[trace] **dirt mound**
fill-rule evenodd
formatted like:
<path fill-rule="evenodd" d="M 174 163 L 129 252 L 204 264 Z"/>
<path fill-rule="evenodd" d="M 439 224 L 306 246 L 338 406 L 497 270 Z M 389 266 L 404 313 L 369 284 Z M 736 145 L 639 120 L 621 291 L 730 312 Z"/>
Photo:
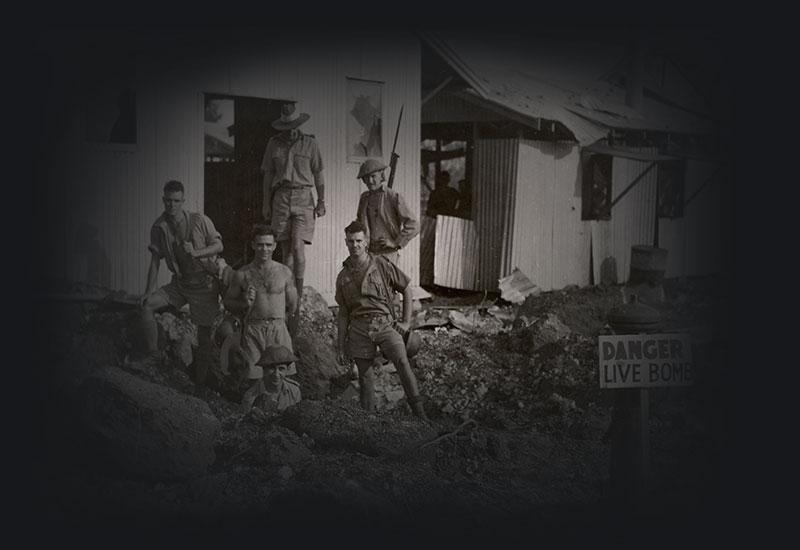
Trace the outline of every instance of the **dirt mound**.
<path fill-rule="evenodd" d="M 331 380 L 342 375 L 348 369 L 336 363 L 336 347 L 337 330 L 335 318 L 325 299 L 312 287 L 305 286 L 300 306 L 300 322 L 294 343 L 294 347 L 299 359 L 297 377 L 304 399 L 322 399 L 329 395 Z"/>
<path fill-rule="evenodd" d="M 342 449 L 371 456 L 386 454 L 393 455 L 401 452 L 435 433 L 431 427 L 411 417 L 388 416 L 369 414 L 352 401 L 308 401 L 304 400 L 286 410 L 276 422 L 299 434 L 305 434 L 315 441 L 315 447 L 325 449 Z"/>
<path fill-rule="evenodd" d="M 117 467 L 133 475 L 156 480 L 193 477 L 203 473 L 215 460 L 213 445 L 220 428 L 219 422 L 206 403 L 196 398 L 181 394 L 163 386 L 150 383 L 112 367 L 88 377 L 83 384 L 84 411 L 83 420 L 88 440 L 101 462 L 108 459 Z"/>

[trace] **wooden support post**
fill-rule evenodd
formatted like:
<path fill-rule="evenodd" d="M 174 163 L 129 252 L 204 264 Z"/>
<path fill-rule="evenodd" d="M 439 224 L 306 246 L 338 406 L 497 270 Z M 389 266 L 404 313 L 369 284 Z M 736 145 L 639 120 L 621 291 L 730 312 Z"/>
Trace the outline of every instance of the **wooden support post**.
<path fill-rule="evenodd" d="M 615 395 L 611 427 L 611 456 L 610 473 L 613 497 L 619 502 L 633 505 L 641 503 L 648 490 L 650 470 L 649 465 L 650 454 L 649 445 L 649 397 L 648 390 L 643 388 L 615 389 Z"/>

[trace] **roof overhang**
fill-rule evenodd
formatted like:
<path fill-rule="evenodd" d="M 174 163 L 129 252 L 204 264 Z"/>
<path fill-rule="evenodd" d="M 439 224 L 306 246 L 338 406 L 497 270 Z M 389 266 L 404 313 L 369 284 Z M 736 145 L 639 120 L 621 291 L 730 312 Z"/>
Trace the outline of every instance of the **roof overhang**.
<path fill-rule="evenodd" d="M 599 80 L 595 74 L 571 74 L 572 79 L 559 80 L 543 70 L 540 74 L 526 56 L 509 59 L 499 53 L 488 50 L 493 46 L 476 43 L 468 38 L 421 31 L 420 36 L 472 89 L 455 93 L 464 100 L 479 104 L 501 115 L 538 129 L 543 119 L 558 121 L 572 133 L 579 144 L 586 146 L 606 138 L 610 130 L 628 130 L 694 134 L 713 134 L 717 129 L 712 122 L 651 100 L 645 102 L 644 115 L 624 104 L 624 90 Z"/>

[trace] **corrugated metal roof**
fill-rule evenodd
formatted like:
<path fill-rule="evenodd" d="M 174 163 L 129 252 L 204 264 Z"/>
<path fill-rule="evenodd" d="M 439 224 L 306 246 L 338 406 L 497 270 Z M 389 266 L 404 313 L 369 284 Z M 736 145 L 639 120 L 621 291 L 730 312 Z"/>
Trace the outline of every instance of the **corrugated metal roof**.
<path fill-rule="evenodd" d="M 533 120 L 540 118 L 559 121 L 569 129 L 581 145 L 587 145 L 605 137 L 610 128 L 663 131 L 698 134 L 714 133 L 715 127 L 711 121 L 646 98 L 643 107 L 644 115 L 625 105 L 625 90 L 600 80 L 603 70 L 609 69 L 618 59 L 619 52 L 614 49 L 572 52 L 566 50 L 528 51 L 513 42 L 506 45 L 488 44 L 476 38 L 459 36 L 454 33 L 424 32 L 421 36 L 472 88 L 474 94 L 484 100 L 514 111 Z M 569 54 L 580 62 L 567 62 Z M 554 56 L 564 58 L 554 62 Z"/>

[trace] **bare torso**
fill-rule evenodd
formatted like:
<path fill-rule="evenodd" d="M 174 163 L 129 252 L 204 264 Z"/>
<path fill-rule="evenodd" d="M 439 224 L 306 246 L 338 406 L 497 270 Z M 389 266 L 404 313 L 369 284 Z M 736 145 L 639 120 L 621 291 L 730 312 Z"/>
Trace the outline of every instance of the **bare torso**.
<path fill-rule="evenodd" d="M 280 263 L 272 261 L 265 266 L 259 266 L 252 263 L 242 269 L 241 292 L 246 293 L 251 286 L 255 289 L 255 299 L 250 314 L 250 318 L 286 318 L 286 286 L 294 284 L 291 270 L 286 266 Z"/>

